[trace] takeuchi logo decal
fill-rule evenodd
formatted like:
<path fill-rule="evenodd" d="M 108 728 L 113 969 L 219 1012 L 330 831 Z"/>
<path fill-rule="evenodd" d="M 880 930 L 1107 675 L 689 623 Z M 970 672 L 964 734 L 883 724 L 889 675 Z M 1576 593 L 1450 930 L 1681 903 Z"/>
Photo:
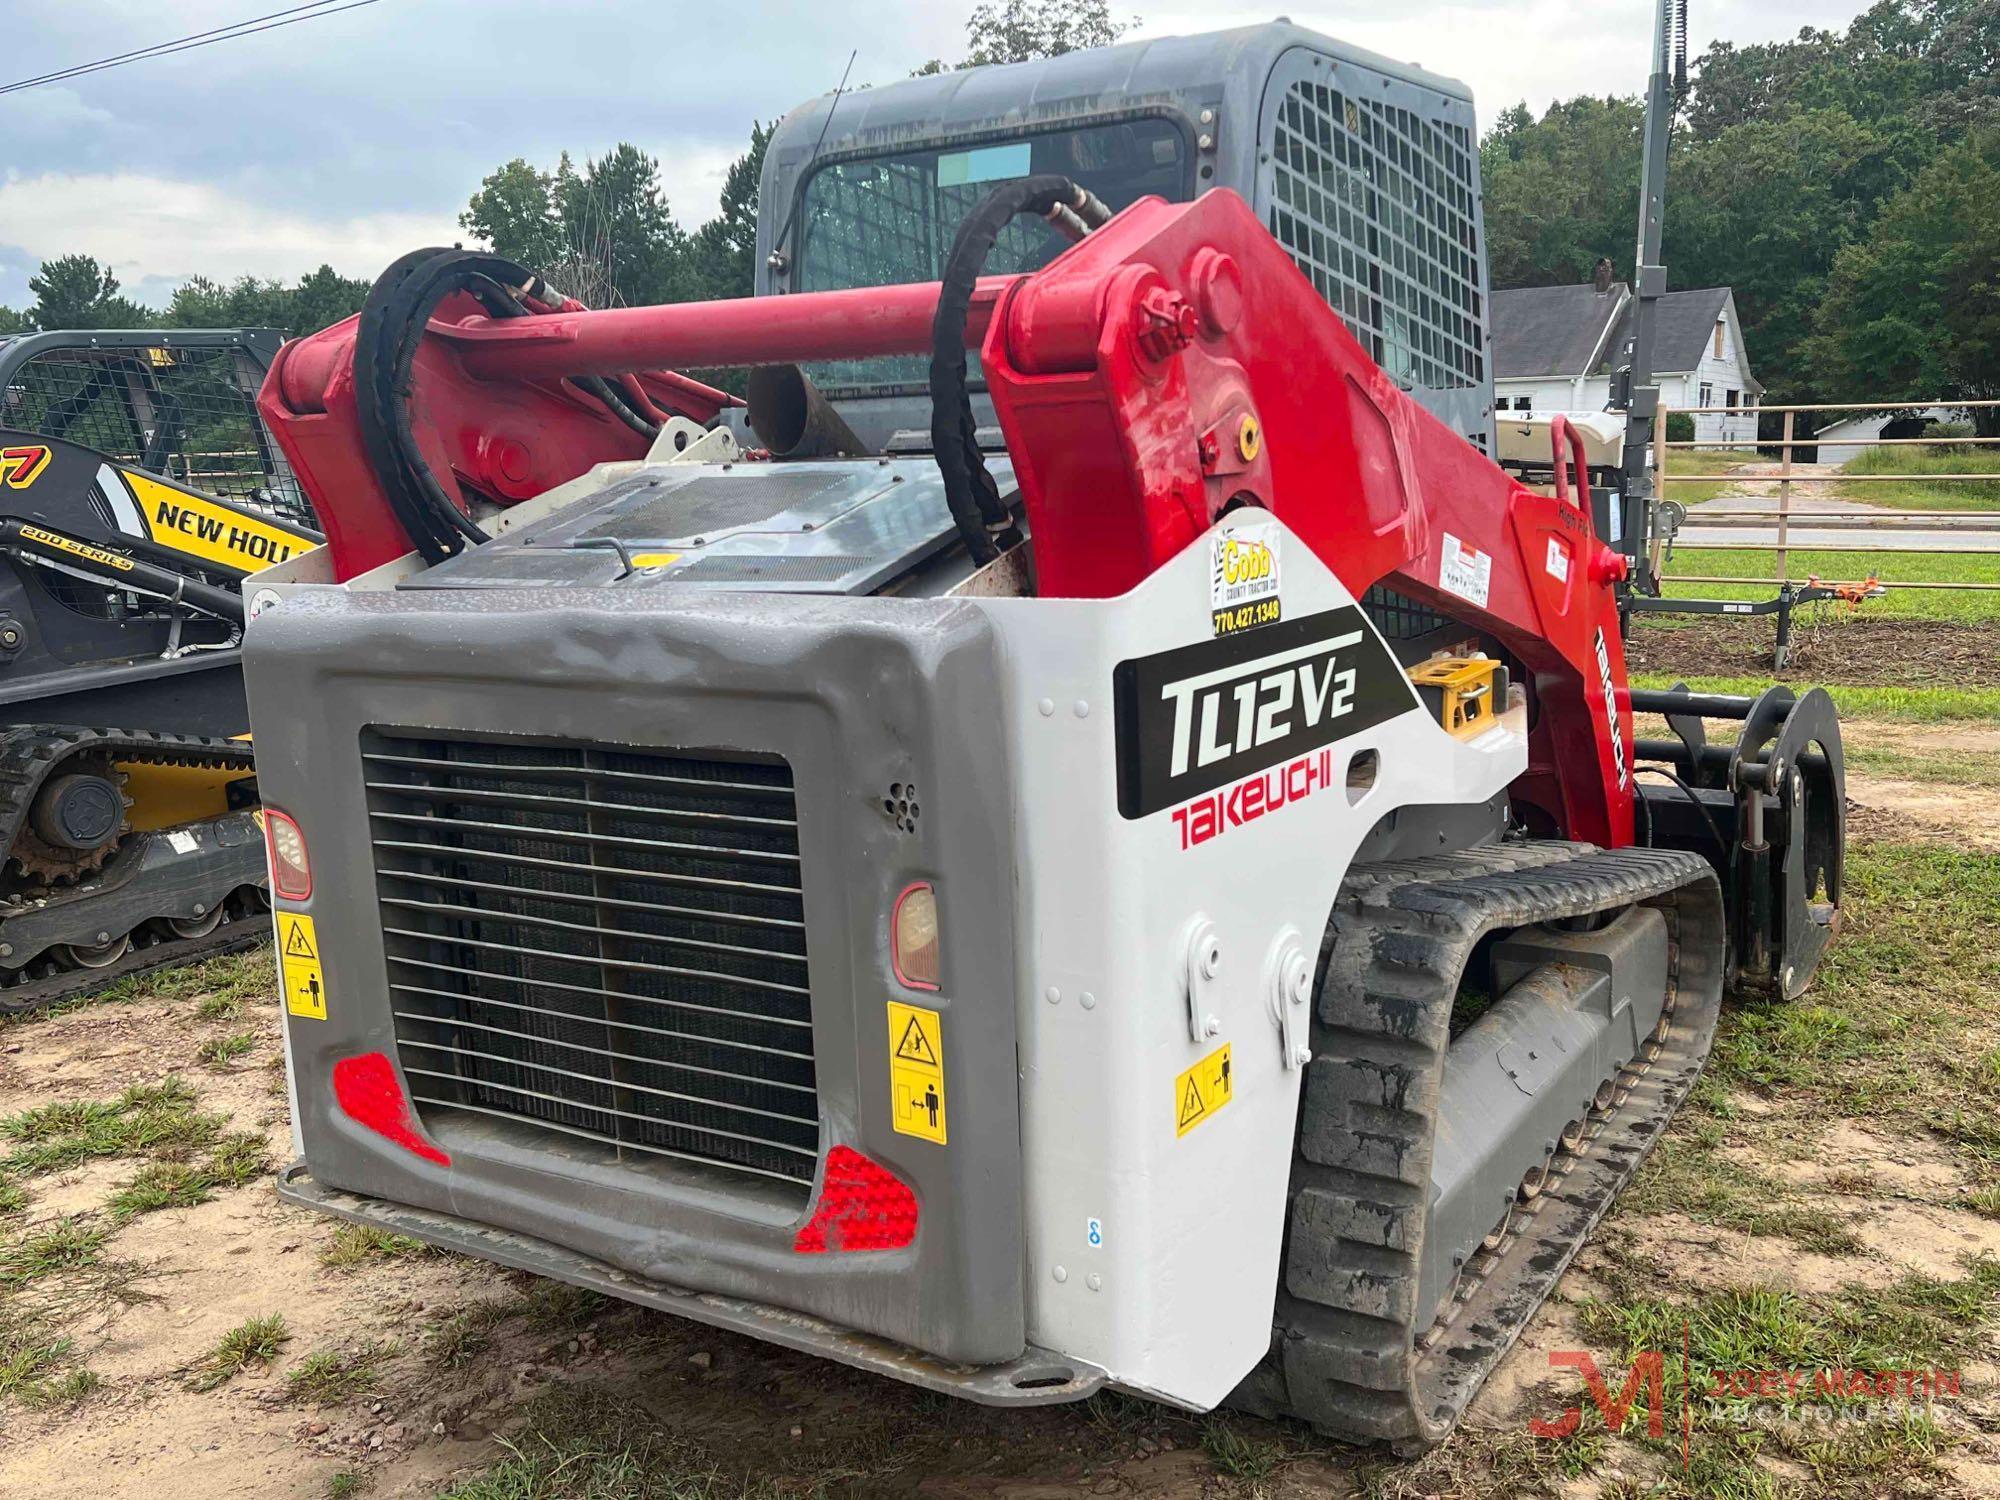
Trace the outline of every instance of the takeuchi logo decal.
<path fill-rule="evenodd" d="M 1331 749 L 1322 749 L 1213 793 L 1201 797 L 1172 813 L 1181 849 L 1186 850 L 1312 796 L 1333 784 L 1336 756 Z"/>
<path fill-rule="evenodd" d="M 1358 607 L 1345 606 L 1119 663 L 1114 673 L 1119 809 L 1124 818 L 1135 819 L 1259 777 L 1259 773 L 1286 766 L 1287 783 L 1268 796 L 1236 787 L 1238 811 L 1248 797 L 1282 805 L 1294 785 L 1292 767 L 1316 751 L 1420 706 L 1407 677 Z"/>

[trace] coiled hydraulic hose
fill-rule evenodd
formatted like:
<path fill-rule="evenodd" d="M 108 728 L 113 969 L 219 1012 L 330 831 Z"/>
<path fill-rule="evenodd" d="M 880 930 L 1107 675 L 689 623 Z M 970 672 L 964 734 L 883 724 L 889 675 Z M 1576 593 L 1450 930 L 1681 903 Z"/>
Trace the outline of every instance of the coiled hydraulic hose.
<path fill-rule="evenodd" d="M 454 292 L 470 292 L 493 317 L 531 316 L 524 294 L 557 307 L 563 300 L 525 267 L 493 254 L 432 247 L 402 256 L 377 280 L 364 304 L 357 330 L 354 357 L 357 416 L 365 452 L 396 518 L 428 565 L 439 562 L 487 536 L 450 495 L 423 457 L 410 423 L 409 404 L 413 363 L 431 313 Z M 573 382 L 620 421 L 650 439 L 659 431 L 617 386 L 594 375 Z"/>
<path fill-rule="evenodd" d="M 929 387 L 932 400 L 931 440 L 952 515 L 976 566 L 983 566 L 1022 538 L 986 466 L 978 446 L 968 382 L 964 328 L 976 282 L 1001 231 L 1018 213 L 1036 212 L 1073 238 L 1108 221 L 1111 211 L 1092 194 L 1062 175 L 1040 174 L 1005 183 L 990 192 L 964 219 L 956 234 L 943 271 L 941 293 L 933 325 Z"/>

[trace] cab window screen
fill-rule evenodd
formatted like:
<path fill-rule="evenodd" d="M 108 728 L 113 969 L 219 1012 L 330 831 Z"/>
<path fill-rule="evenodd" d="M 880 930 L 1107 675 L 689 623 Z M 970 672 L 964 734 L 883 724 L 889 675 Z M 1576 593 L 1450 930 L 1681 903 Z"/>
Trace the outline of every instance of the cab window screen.
<path fill-rule="evenodd" d="M 815 172 L 805 186 L 799 218 L 798 288 L 809 292 L 937 280 L 962 217 L 1001 181 L 1042 173 L 1060 173 L 1092 190 L 1115 211 L 1146 195 L 1184 201 L 1193 187 L 1187 145 L 1178 127 L 1165 119 L 1138 119 L 962 148 L 916 151 L 830 164 Z M 853 394 L 923 387 L 927 362 L 922 356 L 895 356 L 817 366 L 810 372 L 821 387 Z M 986 265 L 987 275 L 1037 270 L 1067 246 L 1068 240 L 1040 220 L 1017 218 L 1000 236 Z"/>

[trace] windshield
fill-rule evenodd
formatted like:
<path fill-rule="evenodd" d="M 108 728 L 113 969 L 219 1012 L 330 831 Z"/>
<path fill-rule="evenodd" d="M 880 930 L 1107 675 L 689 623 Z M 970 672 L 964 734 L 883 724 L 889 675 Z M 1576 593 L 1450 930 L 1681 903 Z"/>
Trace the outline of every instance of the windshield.
<path fill-rule="evenodd" d="M 1041 173 L 1062 173 L 1093 192 L 1115 211 L 1146 195 L 1183 200 L 1193 187 L 1187 144 L 1178 126 L 1164 118 L 1145 118 L 1044 133 L 962 149 L 928 149 L 829 164 L 808 178 L 801 203 L 797 286 L 807 292 L 938 280 L 956 230 L 966 214 L 1000 181 Z M 895 356 L 814 366 L 810 372 L 817 384 L 844 395 L 889 394 L 926 385 L 925 356 Z M 1018 216 L 1000 235 L 986 264 L 987 275 L 1038 270 L 1068 245 L 1068 240 L 1042 220 Z"/>

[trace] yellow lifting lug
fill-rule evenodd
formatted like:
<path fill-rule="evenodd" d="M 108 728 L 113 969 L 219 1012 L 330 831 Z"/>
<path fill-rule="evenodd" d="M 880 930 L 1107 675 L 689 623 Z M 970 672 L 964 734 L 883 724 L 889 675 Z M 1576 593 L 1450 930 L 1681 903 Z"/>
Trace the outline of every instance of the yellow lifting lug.
<path fill-rule="evenodd" d="M 1457 657 L 1439 655 L 1408 669 L 1408 675 L 1420 696 L 1449 734 L 1470 740 L 1496 726 L 1508 695 L 1508 675 L 1503 663 L 1485 656 Z"/>

